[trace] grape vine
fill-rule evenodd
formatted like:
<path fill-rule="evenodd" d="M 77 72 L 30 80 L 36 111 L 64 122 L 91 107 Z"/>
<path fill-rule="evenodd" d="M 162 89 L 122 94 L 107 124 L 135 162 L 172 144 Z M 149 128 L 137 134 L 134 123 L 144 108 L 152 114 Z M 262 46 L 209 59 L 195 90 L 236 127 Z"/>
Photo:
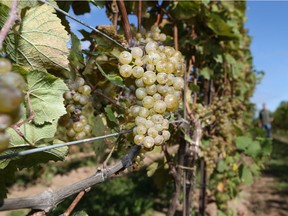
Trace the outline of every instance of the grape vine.
<path fill-rule="evenodd" d="M 167 215 L 174 215 L 177 209 L 182 209 L 184 215 L 189 215 L 192 210 L 203 215 L 208 200 L 216 203 L 218 214 L 230 215 L 227 202 L 236 197 L 239 186 L 243 183 L 250 183 L 263 165 L 265 159 L 269 154 L 267 142 L 257 138 L 251 131 L 253 115 L 253 105 L 249 101 L 257 82 L 249 47 L 251 40 L 244 27 L 246 2 L 182 1 L 136 1 L 132 2 L 116 1 L 85 1 L 80 5 L 73 1 L 29 1 L 19 0 L 18 8 L 6 1 L 0 1 L 0 27 L 8 26 L 11 30 L 5 33 L 0 55 L 0 172 L 4 179 L 0 179 L 0 199 L 4 198 L 10 175 L 20 169 L 26 168 L 50 161 L 64 160 L 66 155 L 76 151 L 95 152 L 97 164 L 107 157 L 103 164 L 111 157 L 112 163 L 120 159 L 115 171 L 119 172 L 130 166 L 146 169 L 149 176 L 153 176 L 156 185 L 168 185 L 175 190 L 171 195 L 170 206 L 162 206 L 168 210 Z M 92 12 L 92 4 L 106 10 L 107 17 L 111 20 L 111 26 L 99 26 L 95 28 L 71 15 L 68 8 L 78 15 Z M 88 28 L 91 32 L 81 29 L 81 40 L 78 33 L 72 31 L 66 16 Z M 12 13 L 21 14 L 21 20 L 15 24 L 8 18 Z M 137 16 L 139 26 L 129 25 L 128 15 Z M 200 190 L 200 200 L 198 205 L 192 199 L 195 190 Z M 84 143 L 81 149 L 68 149 L 69 145 Z M 153 155 L 158 157 L 147 166 L 146 159 Z M 90 46 L 82 50 L 81 41 L 88 42 Z M 120 156 L 129 151 L 129 160 Z M 200 174 L 200 182 L 194 177 Z M 201 185 L 200 189 L 192 186 Z M 71 47 L 66 47 L 71 41 Z"/>

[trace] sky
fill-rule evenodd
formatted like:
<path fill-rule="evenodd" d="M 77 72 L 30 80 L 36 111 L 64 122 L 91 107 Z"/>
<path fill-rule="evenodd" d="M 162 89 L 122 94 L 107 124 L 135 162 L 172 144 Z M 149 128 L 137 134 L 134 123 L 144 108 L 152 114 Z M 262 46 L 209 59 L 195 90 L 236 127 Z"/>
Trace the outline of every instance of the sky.
<path fill-rule="evenodd" d="M 288 65 L 288 1 L 260 1 L 248 1 L 246 14 L 247 19 L 244 27 L 248 29 L 248 34 L 252 37 L 251 52 L 252 52 L 254 68 L 259 71 L 261 70 L 265 72 L 265 76 L 261 82 L 257 87 L 251 101 L 257 105 L 258 110 L 262 108 L 262 103 L 266 103 L 269 110 L 274 111 L 280 103 L 282 101 L 288 101 L 288 73 L 286 68 Z M 103 25 L 111 25 L 110 21 L 106 18 L 105 11 L 93 6 L 90 14 L 86 14 L 76 17 L 92 26 Z M 74 32 L 84 27 L 74 21 L 70 22 L 71 27 Z M 136 19 L 135 16 L 131 16 L 132 22 L 136 23 Z M 83 46 L 87 46 L 89 44 L 83 44 Z M 72 11 L 68 12 L 73 15 Z M 82 36 L 79 32 L 78 36 Z"/>
<path fill-rule="evenodd" d="M 246 13 L 247 19 L 245 26 L 249 31 L 249 35 L 252 36 L 251 52 L 252 52 L 254 66 L 256 70 L 263 70 L 266 74 L 261 82 L 257 87 L 251 101 L 257 104 L 258 109 L 261 108 L 263 101 L 267 104 L 268 109 L 274 111 L 280 103 L 282 101 L 288 101 L 288 68 L 287 70 L 288 62 L 288 2 L 284 1 L 247 1 L 247 9 Z"/>

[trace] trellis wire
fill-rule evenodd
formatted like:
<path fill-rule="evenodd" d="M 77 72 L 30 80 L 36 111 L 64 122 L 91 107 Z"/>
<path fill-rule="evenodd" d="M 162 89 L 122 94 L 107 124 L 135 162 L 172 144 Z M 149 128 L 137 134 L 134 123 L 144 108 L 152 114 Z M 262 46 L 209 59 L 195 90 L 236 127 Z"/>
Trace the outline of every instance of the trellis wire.
<path fill-rule="evenodd" d="M 116 136 L 127 133 L 129 133 L 133 130 L 125 130 L 119 132 L 105 135 L 96 137 L 89 138 L 81 140 L 73 141 L 70 142 L 57 144 L 46 146 L 36 148 L 22 151 L 9 154 L 3 155 L 0 156 L 0 160 L 7 159 L 20 156 L 23 156 L 39 152 L 41 152 L 57 148 L 59 148 L 67 146 L 76 145 L 84 143 L 90 142 L 107 138 Z M 21 146 L 26 145 L 26 146 L 28 145 L 24 144 Z"/>
<path fill-rule="evenodd" d="M 111 41 L 117 45 L 121 47 L 126 50 L 128 50 L 129 49 L 125 47 L 117 41 L 112 38 L 104 33 L 93 27 L 87 24 L 73 16 L 59 8 L 55 6 L 49 2 L 48 2 L 45 0 L 38 0 L 39 2 L 44 3 L 52 7 L 57 11 L 74 20 L 75 21 L 88 28 L 99 34 L 107 39 Z"/>

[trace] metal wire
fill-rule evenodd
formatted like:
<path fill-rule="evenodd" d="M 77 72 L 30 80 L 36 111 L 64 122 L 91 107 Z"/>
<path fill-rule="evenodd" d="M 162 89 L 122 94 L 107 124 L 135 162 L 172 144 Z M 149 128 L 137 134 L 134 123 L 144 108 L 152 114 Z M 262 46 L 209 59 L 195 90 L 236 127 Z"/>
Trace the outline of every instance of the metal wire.
<path fill-rule="evenodd" d="M 23 156 L 39 152 L 41 152 L 57 148 L 59 148 L 67 146 L 76 145 L 84 143 L 90 142 L 107 138 L 116 136 L 127 133 L 129 133 L 133 130 L 125 130 L 119 132 L 101 136 L 89 138 L 81 140 L 73 141 L 70 142 L 57 144 L 46 146 L 36 148 L 22 151 L 9 154 L 3 155 L 0 156 L 0 160 L 7 159 L 20 156 Z M 20 146 L 26 145 L 27 147 L 27 144 L 24 144 Z"/>

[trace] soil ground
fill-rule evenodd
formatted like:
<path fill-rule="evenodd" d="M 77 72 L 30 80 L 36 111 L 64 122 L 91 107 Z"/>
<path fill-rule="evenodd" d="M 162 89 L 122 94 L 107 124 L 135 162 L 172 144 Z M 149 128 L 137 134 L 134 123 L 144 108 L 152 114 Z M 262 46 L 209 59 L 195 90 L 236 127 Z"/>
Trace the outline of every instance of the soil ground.
<path fill-rule="evenodd" d="M 279 139 L 273 141 L 273 152 L 269 163 L 261 176 L 250 186 L 244 187 L 238 198 L 231 202 L 231 207 L 235 208 L 238 216 L 288 216 L 288 142 Z M 84 167 L 72 171 L 64 175 L 56 175 L 51 181 L 51 189 L 56 190 L 67 184 L 68 181 L 71 184 L 91 175 L 95 172 L 95 168 L 89 167 Z M 10 188 L 8 197 L 11 198 L 16 197 L 27 196 L 40 193 L 48 189 L 47 185 L 38 184 L 36 185 L 25 188 L 17 186 Z M 11 212 L 0 212 L 0 216 L 6 216 L 11 215 Z M 156 212 L 154 215 L 164 215 Z"/>

